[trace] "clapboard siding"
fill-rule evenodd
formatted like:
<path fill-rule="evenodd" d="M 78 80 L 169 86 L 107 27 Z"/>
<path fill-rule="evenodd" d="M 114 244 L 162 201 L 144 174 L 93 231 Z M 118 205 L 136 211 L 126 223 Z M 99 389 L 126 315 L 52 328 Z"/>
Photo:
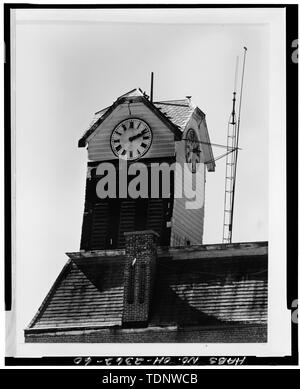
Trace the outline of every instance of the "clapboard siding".
<path fill-rule="evenodd" d="M 202 244 L 203 233 L 204 215 L 205 185 L 205 170 L 206 168 L 203 160 L 204 158 L 202 145 L 200 143 L 201 155 L 201 162 L 197 174 L 201 183 L 200 188 L 197 193 L 197 196 L 200 200 L 201 206 L 197 209 L 186 209 L 186 201 L 190 201 L 189 199 L 184 197 L 180 198 L 174 198 L 174 202 L 172 222 L 171 242 L 171 246 L 176 246 L 185 245 L 188 240 L 192 244 Z M 186 161 L 185 156 L 185 140 L 176 142 L 176 161 L 183 167 Z M 186 127 L 183 136 L 184 139 L 188 129 L 193 128 L 199 136 L 198 125 L 199 123 L 194 115 L 192 117 Z M 191 186 L 192 175 L 187 175 L 186 183 Z"/>
<path fill-rule="evenodd" d="M 156 115 L 147 107 L 142 103 L 134 103 L 130 104 L 130 115 L 127 102 L 126 104 L 122 104 L 102 123 L 99 126 L 88 141 L 88 158 L 92 161 L 97 161 L 112 160 L 117 158 L 111 150 L 110 143 L 110 137 L 113 130 L 120 122 L 131 117 L 136 117 L 141 119 L 148 123 L 152 130 L 153 136 L 152 146 L 145 156 L 148 158 L 153 158 L 169 156 L 174 156 L 175 150 L 174 135 Z"/>

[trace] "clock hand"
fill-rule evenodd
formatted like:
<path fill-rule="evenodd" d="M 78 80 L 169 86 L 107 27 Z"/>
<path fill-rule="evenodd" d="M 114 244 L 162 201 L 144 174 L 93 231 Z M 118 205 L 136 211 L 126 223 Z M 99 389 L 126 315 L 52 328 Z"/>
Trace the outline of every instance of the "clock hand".
<path fill-rule="evenodd" d="M 130 142 L 143 136 L 147 130 L 148 129 L 144 129 L 142 132 L 136 135 L 129 137 L 128 139 Z"/>

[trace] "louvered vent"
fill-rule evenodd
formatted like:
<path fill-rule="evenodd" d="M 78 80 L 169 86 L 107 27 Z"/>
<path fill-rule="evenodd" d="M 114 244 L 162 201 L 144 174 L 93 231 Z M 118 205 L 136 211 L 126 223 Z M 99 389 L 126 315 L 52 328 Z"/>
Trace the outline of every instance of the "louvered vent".
<path fill-rule="evenodd" d="M 109 209 L 108 202 L 100 202 L 102 203 L 95 204 L 93 209 L 92 216 L 91 238 L 90 245 L 90 249 L 101 249 L 106 247 L 107 243 L 107 228 L 109 220 Z"/>
<path fill-rule="evenodd" d="M 121 202 L 120 216 L 119 232 L 118 241 L 118 247 L 122 249 L 125 245 L 125 241 L 124 232 L 131 232 L 135 230 L 135 204 L 134 200 L 130 199 L 126 199 Z"/>

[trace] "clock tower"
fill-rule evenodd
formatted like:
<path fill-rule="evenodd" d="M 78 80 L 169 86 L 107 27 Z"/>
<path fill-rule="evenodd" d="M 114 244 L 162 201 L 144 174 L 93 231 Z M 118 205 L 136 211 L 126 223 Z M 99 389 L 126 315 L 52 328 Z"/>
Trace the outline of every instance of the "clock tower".
<path fill-rule="evenodd" d="M 80 249 L 85 251 L 106 249 L 125 248 L 125 234 L 135 231 L 152 230 L 158 234 L 158 246 L 182 246 L 191 244 L 202 244 L 204 216 L 204 203 L 206 171 L 214 171 L 215 165 L 204 113 L 192 103 L 190 98 L 175 100 L 153 102 L 139 89 L 134 89 L 118 98 L 112 105 L 96 113 L 91 124 L 79 142 L 79 147 L 87 147 L 88 155 L 84 211 Z M 99 196 L 98 187 L 103 184 L 107 191 L 107 196 Z M 196 205 L 191 206 L 193 195 L 196 200 Z M 135 194 L 130 193 L 130 187 L 135 187 Z M 124 179 L 127 185 L 124 192 Z M 132 170 L 139 174 L 133 175 Z M 165 184 L 168 190 L 163 190 Z M 106 186 L 102 183 L 106 180 Z"/>
<path fill-rule="evenodd" d="M 267 242 L 202 245 L 204 214 L 205 174 L 215 169 L 204 113 L 188 99 L 152 102 L 138 88 L 117 99 L 111 106 L 96 113 L 93 121 L 79 142 L 79 147 L 87 147 L 88 155 L 84 211 L 80 251 L 66 253 L 69 258 L 30 324 L 25 330 L 25 342 L 40 343 L 169 343 L 246 342 L 267 342 L 267 307 L 268 297 Z"/>
<path fill-rule="evenodd" d="M 138 118 L 131 118 L 123 121 L 112 131 L 111 138 L 111 146 L 112 150 L 117 157 L 128 161 L 132 161 L 137 160 L 141 158 L 146 154 L 150 147 L 152 142 L 153 137 L 152 132 L 148 124 L 144 121 Z"/>

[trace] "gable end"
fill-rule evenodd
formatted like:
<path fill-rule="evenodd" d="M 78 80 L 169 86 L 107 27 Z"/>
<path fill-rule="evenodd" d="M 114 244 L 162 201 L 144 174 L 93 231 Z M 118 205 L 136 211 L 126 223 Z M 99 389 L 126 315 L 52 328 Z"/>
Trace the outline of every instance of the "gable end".
<path fill-rule="evenodd" d="M 85 133 L 80 139 L 78 143 L 78 147 L 85 147 L 87 143 L 88 139 L 105 119 L 120 105 L 127 102 L 129 103 L 142 102 L 171 130 L 174 135 L 175 140 L 181 140 L 182 133 L 178 126 L 177 126 L 169 119 L 152 103 L 146 98 L 142 96 L 124 96 L 126 97 L 121 97 L 116 100 L 99 119 L 96 120 L 93 124 Z"/>

